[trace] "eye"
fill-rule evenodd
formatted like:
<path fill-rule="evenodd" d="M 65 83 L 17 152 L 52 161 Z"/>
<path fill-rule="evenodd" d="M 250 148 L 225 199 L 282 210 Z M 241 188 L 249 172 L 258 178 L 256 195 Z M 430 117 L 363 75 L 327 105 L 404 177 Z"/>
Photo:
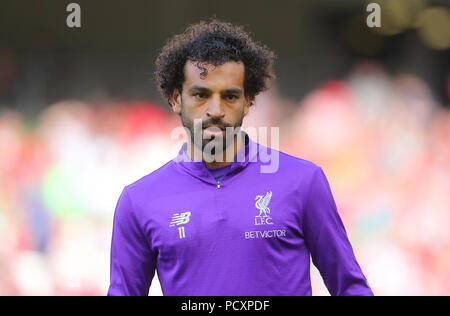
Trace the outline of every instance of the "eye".
<path fill-rule="evenodd" d="M 207 97 L 207 94 L 202 92 L 197 92 L 199 93 L 195 93 L 194 96 L 196 99 L 203 99 Z"/>
<path fill-rule="evenodd" d="M 234 101 L 239 98 L 235 95 L 226 95 L 225 98 L 227 101 Z"/>

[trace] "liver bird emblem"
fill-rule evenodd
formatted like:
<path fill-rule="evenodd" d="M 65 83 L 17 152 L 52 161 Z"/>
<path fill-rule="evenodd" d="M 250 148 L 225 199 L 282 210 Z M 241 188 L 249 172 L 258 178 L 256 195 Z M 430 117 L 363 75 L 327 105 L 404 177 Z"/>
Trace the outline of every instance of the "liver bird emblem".
<path fill-rule="evenodd" d="M 261 217 L 263 214 L 263 217 L 269 217 L 270 211 L 270 210 L 268 207 L 268 205 L 271 199 L 272 195 L 272 191 L 268 191 L 265 196 L 261 195 L 257 195 L 255 198 L 256 201 L 255 206 L 260 211 L 258 217 Z"/>

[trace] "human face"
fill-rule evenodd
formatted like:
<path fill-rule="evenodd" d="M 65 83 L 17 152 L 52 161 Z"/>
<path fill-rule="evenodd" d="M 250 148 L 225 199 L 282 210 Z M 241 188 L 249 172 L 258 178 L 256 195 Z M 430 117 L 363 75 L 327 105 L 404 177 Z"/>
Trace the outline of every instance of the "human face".
<path fill-rule="evenodd" d="M 210 142 L 221 142 L 223 152 L 231 144 L 232 144 L 236 134 L 242 125 L 244 116 L 248 113 L 251 102 L 251 99 L 245 96 L 244 83 L 245 68 L 243 63 L 231 61 L 218 66 L 203 64 L 208 72 L 207 76 L 202 79 L 200 75 L 202 70 L 197 67 L 196 63 L 188 61 L 185 66 L 184 70 L 185 80 L 182 86 L 182 92 L 176 91 L 172 94 L 171 99 L 172 108 L 174 112 L 181 116 L 183 126 L 190 132 L 191 142 L 202 150 Z M 194 140 L 195 133 L 201 133 L 201 144 L 197 144 Z M 232 135 L 225 132 L 227 127 L 235 129 Z M 201 125 L 194 123 L 201 122 Z"/>

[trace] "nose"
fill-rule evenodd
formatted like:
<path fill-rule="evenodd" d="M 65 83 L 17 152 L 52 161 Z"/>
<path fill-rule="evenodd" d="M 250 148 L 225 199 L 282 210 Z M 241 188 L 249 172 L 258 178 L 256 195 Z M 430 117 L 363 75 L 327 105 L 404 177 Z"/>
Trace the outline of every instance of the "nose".
<path fill-rule="evenodd" d="M 220 96 L 218 96 L 214 95 L 208 104 L 207 116 L 210 117 L 223 118 L 225 114 L 222 107 L 221 100 Z"/>

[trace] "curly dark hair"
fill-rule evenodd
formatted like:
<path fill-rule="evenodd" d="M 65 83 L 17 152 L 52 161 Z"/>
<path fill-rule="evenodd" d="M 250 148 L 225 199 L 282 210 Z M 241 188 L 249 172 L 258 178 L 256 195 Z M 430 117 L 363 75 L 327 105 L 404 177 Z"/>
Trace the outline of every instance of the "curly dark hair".
<path fill-rule="evenodd" d="M 198 68 L 202 71 L 200 77 L 204 78 L 207 74 L 206 64 L 218 66 L 230 61 L 243 62 L 245 71 L 244 87 L 245 95 L 253 100 L 258 93 L 268 89 L 268 82 L 275 77 L 272 69 L 275 54 L 266 47 L 251 39 L 249 34 L 243 30 L 243 27 L 220 21 L 215 18 L 208 21 L 202 21 L 197 24 L 189 25 L 183 33 L 174 36 L 167 41 L 156 60 L 156 69 L 155 74 L 159 89 L 163 96 L 169 100 L 173 91 L 177 90 L 181 92 L 184 79 L 184 68 L 187 61 L 195 62 Z"/>

